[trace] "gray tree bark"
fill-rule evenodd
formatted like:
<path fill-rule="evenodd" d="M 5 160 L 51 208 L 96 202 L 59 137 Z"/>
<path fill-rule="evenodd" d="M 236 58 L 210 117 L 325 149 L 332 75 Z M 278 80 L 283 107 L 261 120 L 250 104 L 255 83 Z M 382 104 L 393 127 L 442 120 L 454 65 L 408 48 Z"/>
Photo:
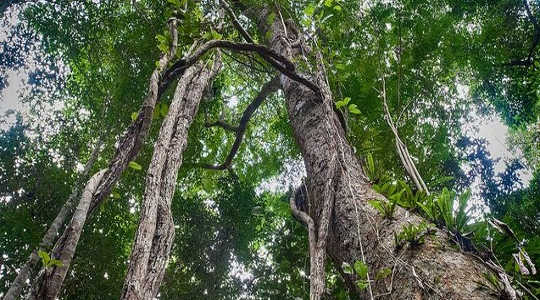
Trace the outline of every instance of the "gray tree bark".
<path fill-rule="evenodd" d="M 72 221 L 54 248 L 53 252 L 58 260 L 62 261 L 62 265 L 49 269 L 44 269 L 44 278 L 37 297 L 39 299 L 56 299 L 68 269 L 73 256 L 85 222 L 87 217 L 87 212 L 93 196 L 99 183 L 106 171 L 104 168 L 92 176 L 88 182 L 83 192 L 79 203 L 72 217 Z"/>
<path fill-rule="evenodd" d="M 139 225 L 130 257 L 130 262 L 122 293 L 121 299 L 154 299 L 158 292 L 167 264 L 172 244 L 174 240 L 174 225 L 171 210 L 171 201 L 174 195 L 178 170 L 181 165 L 183 152 L 187 145 L 188 130 L 197 112 L 204 91 L 216 74 L 220 66 L 220 61 L 218 57 L 212 66 L 206 66 L 200 62 L 186 70 L 177 87 L 167 115 L 161 127 L 158 139 L 155 144 L 153 156 L 146 177 L 146 184 Z"/>
<path fill-rule="evenodd" d="M 394 235 L 400 232 L 405 224 L 421 224 L 422 218 L 398 207 L 392 221 L 386 220 L 368 204 L 368 200 L 384 198 L 372 189 L 354 152 L 347 140 L 338 116 L 333 109 L 331 94 L 322 86 L 320 94 L 285 76 L 281 76 L 281 84 L 285 95 L 288 112 L 295 139 L 302 152 L 307 173 L 306 183 L 309 215 L 318 231 L 326 223 L 327 209 L 331 207 L 326 250 L 337 266 L 347 263 L 351 265 L 358 261 L 364 262 L 369 268 L 367 289 L 350 291 L 363 299 L 385 298 L 390 299 L 495 299 L 492 295 L 478 289 L 478 282 L 485 282 L 483 275 L 487 268 L 474 258 L 450 247 L 448 235 L 437 229 L 433 236 L 426 237 L 425 243 L 416 247 L 399 250 L 394 243 Z M 269 48 L 291 60 L 302 52 L 299 47 L 305 46 L 291 22 L 277 19 L 271 24 L 266 23 L 271 10 L 266 9 L 245 12 L 257 22 L 261 35 L 266 37 L 266 32 L 270 32 Z M 387 268 L 392 270 L 392 275 L 382 279 L 374 280 L 378 272 Z M 310 288 L 324 291 L 324 281 L 318 280 L 320 274 L 312 274 L 318 281 Z M 355 274 L 345 275 L 345 279 L 351 287 L 359 279 Z M 320 71 L 313 75 L 319 85 L 327 78 L 319 78 L 325 74 Z M 322 262 L 324 267 L 325 258 L 323 253 Z M 311 259 L 320 261 L 320 256 Z M 320 298 L 321 293 L 317 291 L 316 296 Z"/>
<path fill-rule="evenodd" d="M 52 258 L 62 260 L 62 266 L 52 267 L 48 270 L 42 270 L 39 278 L 32 283 L 32 292 L 29 298 L 38 299 L 56 299 L 60 292 L 62 284 L 74 255 L 77 244 L 84 224 L 87 218 L 109 193 L 130 161 L 134 159 L 142 146 L 144 140 L 148 134 L 152 119 L 152 115 L 159 96 L 160 80 L 165 69 L 176 53 L 177 39 L 176 19 L 170 19 L 168 23 L 172 38 L 172 43 L 169 51 L 161 56 L 158 65 L 150 77 L 147 95 L 141 106 L 137 118 L 128 128 L 126 132 L 120 140 L 115 155 L 107 168 L 96 173 L 90 180 L 85 191 L 88 198 L 82 197 L 75 213 L 53 249 Z"/>

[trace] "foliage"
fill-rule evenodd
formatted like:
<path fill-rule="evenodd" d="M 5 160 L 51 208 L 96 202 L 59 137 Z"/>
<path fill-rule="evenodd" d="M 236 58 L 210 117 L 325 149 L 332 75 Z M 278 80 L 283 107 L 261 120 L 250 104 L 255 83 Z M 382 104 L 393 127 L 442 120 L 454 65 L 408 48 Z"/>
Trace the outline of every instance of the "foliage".
<path fill-rule="evenodd" d="M 344 262 L 343 263 L 341 267 L 342 267 L 344 273 L 347 274 L 356 274 L 357 279 L 358 278 L 355 282 L 357 286 L 360 291 L 365 290 L 368 286 L 369 285 L 368 278 L 368 266 L 363 262 L 359 260 L 356 260 L 352 268 L 348 263 Z"/>
<path fill-rule="evenodd" d="M 394 233 L 394 240 L 395 246 L 397 250 L 401 249 L 407 243 L 412 247 L 419 246 L 425 242 L 425 236 L 430 234 L 432 231 L 432 225 L 423 221 L 418 224 L 412 224 L 404 225 L 399 233 Z"/>
<path fill-rule="evenodd" d="M 388 219 L 392 219 L 394 214 L 397 202 L 396 197 L 393 198 L 395 199 L 390 199 L 390 201 L 382 200 L 371 200 L 370 199 L 369 204 L 379 211 L 379 212 L 383 217 L 384 218 Z M 400 195 L 402 194 L 397 194 Z"/>
<path fill-rule="evenodd" d="M 318 38 L 336 108 L 346 117 L 348 141 L 365 162 L 364 169 L 375 190 L 389 200 L 370 200 L 370 204 L 385 218 L 392 220 L 399 205 L 447 230 L 464 251 L 471 239 L 478 251 L 492 251 L 511 277 L 539 295 L 539 275 L 522 275 L 513 256 L 522 250 L 540 266 L 540 187 L 538 139 L 539 89 L 538 49 L 533 49 L 529 66 L 511 64 L 517 61 L 529 62 L 530 49 L 537 34 L 521 1 L 509 0 L 483 1 L 355 1 L 349 0 L 303 1 L 266 1 L 240 0 L 241 5 L 279 7 L 279 13 L 270 13 L 268 22 L 291 18 L 307 36 Z M 0 254 L 0 293 L 4 292 L 54 217 L 69 194 L 95 142 L 103 133 L 102 152 L 94 169 L 103 167 L 113 154 L 116 139 L 137 116 L 136 111 L 145 95 L 148 79 L 161 52 L 167 52 L 170 38 L 165 23 L 175 13 L 179 20 L 179 48 L 176 59 L 183 57 L 193 43 L 213 39 L 242 40 L 230 22 L 220 24 L 216 2 L 175 0 L 161 1 L 39 1 L 13 6 L 12 14 L 1 21 L 0 54 L 0 87 L 5 93 L 10 72 L 28 71 L 28 91 L 21 91 L 21 102 L 29 108 L 24 114 L 11 114 L 0 117 Z M 288 168 L 302 158 L 288 121 L 289 111 L 280 92 L 265 101 L 252 119 L 231 170 L 224 173 L 199 169 L 197 163 L 221 163 L 233 143 L 233 135 L 218 127 L 207 128 L 204 124 L 221 119 L 235 125 L 264 82 L 276 74 L 257 56 L 223 51 L 223 69 L 205 96 L 190 132 L 172 208 L 177 232 L 170 261 L 160 293 L 162 299 L 189 298 L 256 299 L 308 298 L 309 264 L 306 230 L 291 217 L 285 190 L 303 174 L 303 169 Z M 144 192 L 144 176 L 160 124 L 168 111 L 172 89 L 168 89 L 156 107 L 149 141 L 85 228 L 61 298 L 66 299 L 118 299 Z M 511 144 L 523 153 L 524 159 L 508 162 L 505 170 L 499 172 L 484 140 L 468 136 L 463 128 L 477 118 L 500 117 L 511 129 Z M 427 195 L 412 188 L 395 150 L 394 137 L 383 117 L 380 77 L 385 76 L 388 105 L 402 138 L 432 193 Z M 421 245 L 430 231 L 429 223 L 407 224 L 395 236 L 396 247 Z M 327 270 L 328 294 L 338 299 L 347 299 L 345 284 L 337 272 L 341 266 L 328 265 Z M 266 38 L 258 34 L 257 25 L 241 15 L 239 7 L 233 7 L 242 25 L 256 41 L 263 43 Z M 368 266 L 359 261 L 350 266 L 360 288 L 366 287 Z M 513 229 L 518 241 L 502 233 L 483 221 L 491 217 L 497 218 Z M 297 62 L 299 72 L 308 72 L 314 58 L 307 54 L 305 62 Z M 388 277 L 394 271 L 387 268 L 377 270 L 375 281 Z M 527 169 L 535 174 L 530 182 L 524 182 L 520 174 Z M 47 252 L 42 252 L 43 265 L 54 266 Z M 533 15 L 540 16 L 540 6 L 530 1 Z M 500 294 L 500 284 L 495 277 L 488 280 Z M 472 208 L 479 203 L 488 208 L 473 214 Z M 10 19 L 18 14 L 16 25 Z"/>
<path fill-rule="evenodd" d="M 63 265 L 61 261 L 56 259 L 51 259 L 51 258 L 48 253 L 40 250 L 38 250 L 38 255 L 42 260 L 43 267 L 46 269 L 56 266 L 62 267 L 61 266 Z"/>

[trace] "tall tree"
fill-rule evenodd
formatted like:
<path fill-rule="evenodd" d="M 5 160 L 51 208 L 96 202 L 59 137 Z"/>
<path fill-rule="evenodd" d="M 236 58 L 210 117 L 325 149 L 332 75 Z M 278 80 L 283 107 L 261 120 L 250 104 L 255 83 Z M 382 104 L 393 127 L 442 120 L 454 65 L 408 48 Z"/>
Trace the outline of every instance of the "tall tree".
<path fill-rule="evenodd" d="M 186 295 L 219 295 L 225 298 L 253 295 L 275 297 L 288 292 L 304 295 L 308 280 L 311 300 L 343 295 L 346 286 L 350 298 L 490 299 L 502 296 L 515 300 L 522 292 L 533 296 L 533 267 L 523 242 L 512 232 L 502 265 L 490 262 L 500 252 L 485 242 L 494 240 L 488 228 L 511 232 L 503 222 L 473 224 L 466 212 L 467 191 L 458 197 L 446 188 L 463 190 L 468 181 L 459 163 L 467 161 L 484 182 L 493 177 L 492 162 L 488 155 L 462 157 L 452 144 L 462 135 L 461 128 L 473 104 L 459 85 L 468 79 L 476 97 L 483 97 L 514 126 L 530 126 L 535 115 L 529 83 L 518 84 L 520 79 L 534 77 L 536 73 L 507 71 L 514 67 L 494 63 L 511 61 L 517 54 L 494 46 L 483 56 L 481 35 L 489 31 L 493 14 L 495 23 L 505 19 L 499 8 L 514 13 L 521 33 L 511 38 L 508 46 L 530 33 L 538 6 L 514 1 L 497 1 L 496 6 L 482 2 L 414 1 L 280 1 L 231 1 L 209 2 L 175 0 L 165 1 L 86 2 L 82 5 L 48 2 L 31 5 L 26 16 L 44 37 L 46 50 L 63 58 L 71 66 L 65 113 L 86 112 L 94 117 L 108 103 L 108 121 L 115 138 L 106 142 L 104 153 L 112 157 L 106 168 L 96 172 L 86 184 L 77 207 L 50 254 L 42 254 L 42 269 L 37 280 L 32 280 L 34 299 L 76 298 L 77 279 L 87 282 L 109 281 L 111 289 L 87 288 L 85 296 L 151 300 L 159 294 L 168 299 L 178 291 Z M 482 196 L 496 217 L 514 214 L 511 204 L 526 201 L 529 208 L 536 189 L 517 194 L 516 164 L 498 181 L 491 182 Z M 280 162 L 302 160 L 304 169 L 290 171 L 286 180 L 305 178 L 295 190 L 257 194 L 252 189 L 264 189 L 264 182 L 287 170 Z M 107 247 L 107 261 L 116 261 L 108 271 L 105 263 L 77 244 L 91 245 L 93 240 L 118 242 L 118 247 Z M 17 277 L 5 299 L 18 298 L 29 274 L 16 271 Z M 57 138 L 69 140 L 69 131 L 96 132 L 83 120 L 78 126 L 65 125 Z M 211 239 L 191 252 L 183 237 L 194 243 L 187 229 Z M 31 252 L 36 242 L 28 242 L 20 251 L 7 254 L 9 259 Z M 136 172 L 121 176 L 128 167 L 141 171 L 149 163 L 144 184 Z M 307 228 L 307 248 L 303 233 L 288 217 L 290 213 Z M 17 182 L 11 180 L 6 191 L 19 201 Z M 534 41 L 525 61 L 531 68 L 536 54 Z M 472 246 L 468 231 L 474 227 L 479 247 Z M 487 70 L 495 68 L 502 84 L 494 83 Z M 181 206 L 197 200 L 192 216 Z M 70 153 L 66 150 L 50 151 L 39 141 L 40 146 L 62 158 Z M 238 268 L 249 267 L 245 280 L 238 279 Z M 309 262 L 298 262 L 299 253 L 308 250 Z M 131 117 L 132 122 L 125 132 L 115 131 Z M 143 77 L 151 73 L 147 92 L 143 92 Z M 505 41 L 506 29 L 492 34 Z M 530 216 L 524 224 L 533 229 L 536 223 Z M 412 189 L 402 180 L 408 177 L 417 187 Z M 507 96 L 509 105 L 500 105 L 500 95 Z M 34 253 L 30 260 L 34 266 L 40 258 Z M 235 228 L 235 224 L 250 224 L 252 228 Z M 148 136 L 152 142 L 147 148 L 142 143 Z M 476 37 L 475 25 L 485 30 Z M 142 98 L 138 113 L 132 107 Z M 205 288 L 200 278 L 211 280 Z M 160 32 L 167 18 L 168 30 Z M 16 166 L 15 158 L 5 164 Z M 29 201 L 30 210 L 39 207 Z"/>

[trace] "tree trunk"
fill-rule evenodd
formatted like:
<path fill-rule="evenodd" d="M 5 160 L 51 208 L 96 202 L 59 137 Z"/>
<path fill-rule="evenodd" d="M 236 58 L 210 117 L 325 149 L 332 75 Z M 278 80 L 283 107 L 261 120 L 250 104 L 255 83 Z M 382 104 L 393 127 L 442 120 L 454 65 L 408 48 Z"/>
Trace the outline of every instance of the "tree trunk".
<path fill-rule="evenodd" d="M 45 251 L 49 251 L 66 219 L 71 213 L 76 200 L 80 193 L 80 185 L 87 180 L 88 175 L 98 157 L 102 145 L 104 134 L 101 134 L 85 166 L 70 195 L 51 224 L 41 241 L 38 249 L 36 249 L 31 253 L 27 262 L 22 266 L 20 270 L 5 296 L 3 300 L 16 300 L 24 288 L 27 284 L 26 281 L 32 279 L 34 271 L 40 260 L 38 254 L 38 250 Z"/>
<path fill-rule="evenodd" d="M 178 170 L 181 165 L 182 154 L 187 145 L 188 130 L 197 112 L 204 91 L 217 72 L 220 64 L 218 57 L 212 66 L 206 66 L 201 62 L 189 68 L 179 82 L 167 115 L 161 127 L 159 136 L 156 142 L 152 159 L 146 177 L 146 184 L 139 225 L 130 257 L 130 262 L 125 280 L 121 299 L 154 299 L 158 292 L 167 264 L 169 255 L 174 238 L 174 225 L 171 210 L 171 201 L 174 195 Z"/>
<path fill-rule="evenodd" d="M 74 255 L 82 229 L 87 218 L 109 193 L 120 177 L 122 173 L 131 161 L 136 157 L 142 146 L 143 142 L 147 136 L 151 125 L 153 112 L 159 97 L 160 79 L 164 70 L 176 54 L 177 38 L 176 19 L 170 18 L 168 23 L 172 38 L 172 43 L 168 52 L 162 55 L 156 68 L 151 75 L 147 94 L 142 104 L 137 117 L 130 125 L 118 144 L 115 155 L 111 160 L 107 168 L 98 172 L 89 180 L 86 191 L 92 189 L 88 198 L 82 196 L 76 212 L 55 245 L 51 258 L 62 260 L 62 266 L 54 266 L 47 270 L 42 270 L 41 276 L 33 282 L 30 298 L 45 299 L 52 300 L 57 298 L 60 293 L 62 284 Z M 81 216 L 84 210 L 84 217 Z"/>
<path fill-rule="evenodd" d="M 399 252 L 394 243 L 394 235 L 400 232 L 404 225 L 422 223 L 422 218 L 398 207 L 392 221 L 385 219 L 368 204 L 368 200 L 383 198 L 372 189 L 352 148 L 348 143 L 339 119 L 333 108 L 332 98 L 326 97 L 327 93 L 317 93 L 303 85 L 285 76 L 281 76 L 281 83 L 286 99 L 289 117 L 295 139 L 301 150 L 307 174 L 308 212 L 318 230 L 324 216 L 324 208 L 333 206 L 326 250 L 337 266 L 347 263 L 353 266 L 358 260 L 368 265 L 367 288 L 350 292 L 364 299 L 384 298 L 393 299 L 494 299 L 492 295 L 478 289 L 478 282 L 485 282 L 483 275 L 486 269 L 481 262 L 450 247 L 447 235 L 437 229 L 434 235 L 426 237 L 425 243 L 414 248 L 406 247 Z M 266 36 L 266 32 L 271 31 L 269 46 L 275 51 L 291 59 L 301 53 L 298 48 L 304 46 L 295 39 L 301 38 L 289 21 L 282 21 L 278 16 L 270 26 L 266 21 L 270 11 L 260 9 L 255 13 L 247 11 L 257 22 L 262 36 Z M 376 274 L 385 269 L 392 270 L 392 275 L 375 281 Z M 353 274 L 344 278 L 350 285 L 360 279 Z"/>
<path fill-rule="evenodd" d="M 72 217 L 70 225 L 61 237 L 53 251 L 55 257 L 62 262 L 63 265 L 44 270 L 45 275 L 43 282 L 37 294 L 37 299 L 56 299 L 68 269 L 73 256 L 84 225 L 87 217 L 87 212 L 93 196 L 101 179 L 106 171 L 105 168 L 92 176 L 82 193 L 80 201 Z"/>

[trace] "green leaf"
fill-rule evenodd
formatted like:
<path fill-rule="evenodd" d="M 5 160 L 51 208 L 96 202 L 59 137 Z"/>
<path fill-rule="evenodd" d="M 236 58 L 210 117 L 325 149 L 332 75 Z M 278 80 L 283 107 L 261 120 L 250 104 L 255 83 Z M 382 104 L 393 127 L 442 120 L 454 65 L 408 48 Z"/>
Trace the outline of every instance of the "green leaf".
<path fill-rule="evenodd" d="M 401 191 L 390 196 L 389 198 L 391 201 L 391 202 L 395 203 L 399 203 L 402 195 L 403 194 L 405 190 L 401 190 Z"/>
<path fill-rule="evenodd" d="M 368 286 L 368 282 L 364 280 L 359 280 L 357 281 L 356 282 L 356 283 L 358 287 L 361 291 L 366 289 Z"/>
<path fill-rule="evenodd" d="M 343 262 L 342 265 L 343 272 L 346 274 L 352 274 L 354 273 L 353 269 L 350 264 L 346 263 L 348 262 Z"/>
<path fill-rule="evenodd" d="M 375 173 L 375 167 L 373 157 L 371 153 L 368 153 L 367 156 L 367 162 L 368 172 L 371 174 L 369 175 L 374 175 Z"/>
<path fill-rule="evenodd" d="M 358 109 L 356 104 L 352 104 L 348 106 L 349 112 L 353 113 L 354 114 L 361 114 L 361 111 Z"/>
<path fill-rule="evenodd" d="M 164 35 L 159 34 L 155 36 L 158 41 L 158 45 L 157 46 L 159 50 L 163 53 L 166 53 L 169 49 L 169 47 L 168 38 Z"/>
<path fill-rule="evenodd" d="M 325 6 L 328 7 L 332 7 L 333 3 L 333 0 L 325 0 L 324 3 Z"/>
<path fill-rule="evenodd" d="M 268 16 L 267 21 L 267 25 L 272 25 L 274 22 L 276 15 L 275 13 L 272 13 Z"/>
<path fill-rule="evenodd" d="M 181 5 L 180 1 L 178 0 L 168 0 L 166 1 L 176 7 L 180 7 Z"/>
<path fill-rule="evenodd" d="M 134 121 L 136 120 L 138 116 L 138 112 L 133 112 L 131 115 L 131 120 Z"/>
<path fill-rule="evenodd" d="M 389 276 L 392 272 L 393 271 L 389 268 L 381 268 L 377 273 L 375 279 L 378 280 L 383 279 Z"/>
<path fill-rule="evenodd" d="M 155 120 L 159 119 L 161 115 L 160 111 L 160 107 L 158 104 L 154 110 L 152 114 L 152 119 Z"/>
<path fill-rule="evenodd" d="M 162 43 L 160 42 L 165 42 L 167 40 L 166 36 L 159 34 L 154 37 L 158 40 L 158 42 Z"/>
<path fill-rule="evenodd" d="M 345 70 L 346 66 L 346 65 L 341 63 L 337 63 L 336 65 L 335 63 L 335 66 L 337 70 L 341 71 Z"/>
<path fill-rule="evenodd" d="M 48 266 L 51 259 L 48 253 L 44 251 L 40 250 L 38 250 L 38 255 L 42 260 L 43 265 L 47 267 Z"/>
<path fill-rule="evenodd" d="M 373 207 L 379 211 L 380 213 L 384 215 L 385 211 L 380 201 L 378 200 L 369 200 L 368 203 Z"/>
<path fill-rule="evenodd" d="M 219 40 L 221 40 L 223 36 L 221 36 L 223 35 L 219 33 L 214 30 L 213 31 L 212 29 L 211 34 L 212 39 Z"/>
<path fill-rule="evenodd" d="M 354 269 L 356 273 L 360 278 L 365 279 L 367 278 L 368 270 L 368 268 L 366 264 L 359 260 L 357 260 L 354 264 Z"/>
<path fill-rule="evenodd" d="M 270 30 L 268 30 L 265 35 L 265 39 L 268 41 L 270 41 L 272 37 L 272 31 Z"/>
<path fill-rule="evenodd" d="M 342 9 L 342 7 L 338 5 L 336 5 L 335 7 L 334 5 L 334 10 L 339 11 L 343 10 Z"/>
<path fill-rule="evenodd" d="M 160 112 L 161 116 L 165 117 L 167 114 L 169 110 L 169 106 L 165 103 L 162 103 L 160 106 Z"/>
<path fill-rule="evenodd" d="M 349 102 L 352 99 L 349 97 L 347 97 L 342 100 L 336 102 L 336 108 L 340 109 L 342 107 L 346 106 Z"/>
<path fill-rule="evenodd" d="M 304 12 L 308 17 L 313 15 L 315 10 L 315 6 L 314 8 L 313 4 L 309 4 L 304 10 Z"/>
<path fill-rule="evenodd" d="M 55 266 L 62 267 L 63 265 L 62 261 L 55 259 L 51 259 L 49 265 L 50 266 Z"/>
<path fill-rule="evenodd" d="M 142 166 L 137 163 L 133 161 L 130 161 L 128 165 L 131 168 L 138 171 L 142 170 Z"/>

